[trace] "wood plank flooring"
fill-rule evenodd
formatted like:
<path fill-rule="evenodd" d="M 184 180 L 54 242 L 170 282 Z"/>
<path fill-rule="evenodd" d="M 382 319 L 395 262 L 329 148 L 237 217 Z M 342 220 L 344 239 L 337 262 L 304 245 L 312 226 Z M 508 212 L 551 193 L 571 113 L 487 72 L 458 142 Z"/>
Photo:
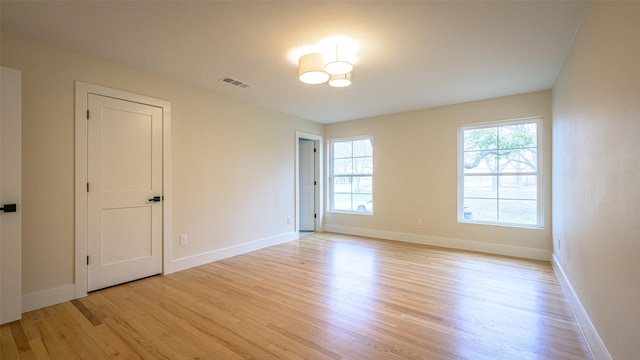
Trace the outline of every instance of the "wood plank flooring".
<path fill-rule="evenodd" d="M 158 276 L 91 293 L 87 297 L 25 313 L 23 319 L 0 327 L 2 359 L 364 359 L 586 359 L 592 358 L 551 267 L 548 263 L 334 234 L 310 234 L 298 240 L 165 276 Z"/>

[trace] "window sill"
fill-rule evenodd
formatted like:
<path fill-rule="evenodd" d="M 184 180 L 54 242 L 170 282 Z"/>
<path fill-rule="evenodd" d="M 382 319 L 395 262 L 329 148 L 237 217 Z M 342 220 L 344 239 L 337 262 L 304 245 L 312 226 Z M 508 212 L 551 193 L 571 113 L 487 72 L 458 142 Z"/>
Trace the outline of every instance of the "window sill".
<path fill-rule="evenodd" d="M 373 212 L 365 211 L 359 211 L 339 210 L 328 210 L 328 213 L 345 214 L 360 215 L 373 216 L 374 214 Z"/>
<path fill-rule="evenodd" d="M 522 224 L 500 223 L 490 222 L 476 221 L 462 220 L 458 219 L 457 223 L 463 224 L 484 225 L 504 227 L 518 228 L 538 230 L 544 230 L 544 225 L 538 225 L 536 224 L 532 225 Z"/>

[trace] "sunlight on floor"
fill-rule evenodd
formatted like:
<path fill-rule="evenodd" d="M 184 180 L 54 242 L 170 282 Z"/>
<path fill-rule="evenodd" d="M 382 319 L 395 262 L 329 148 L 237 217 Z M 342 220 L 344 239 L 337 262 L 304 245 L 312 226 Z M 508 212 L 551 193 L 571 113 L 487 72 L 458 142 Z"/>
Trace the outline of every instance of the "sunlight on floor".
<path fill-rule="evenodd" d="M 327 282 L 328 286 L 327 294 L 329 307 L 332 317 L 349 317 L 351 321 L 358 322 L 369 320 L 375 317 L 370 305 L 376 296 L 377 288 L 376 253 L 374 249 L 361 245 L 355 245 L 343 243 L 336 243 L 331 247 L 330 266 L 330 278 Z"/>

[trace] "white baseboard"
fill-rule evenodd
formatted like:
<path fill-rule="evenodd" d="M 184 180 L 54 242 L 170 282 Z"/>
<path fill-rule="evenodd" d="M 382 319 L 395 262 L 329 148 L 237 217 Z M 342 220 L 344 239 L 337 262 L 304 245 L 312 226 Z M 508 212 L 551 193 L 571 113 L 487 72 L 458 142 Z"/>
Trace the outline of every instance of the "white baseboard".
<path fill-rule="evenodd" d="M 566 298 L 582 331 L 585 338 L 595 360 L 613 360 L 589 317 L 571 283 L 567 277 L 562 267 L 558 261 L 556 256 L 553 254 L 552 264 L 554 271 Z"/>
<path fill-rule="evenodd" d="M 249 252 L 263 248 L 298 239 L 298 232 L 291 232 L 282 234 L 241 244 L 205 253 L 174 260 L 172 262 L 172 271 L 178 271 Z M 71 284 L 23 295 L 22 298 L 22 311 L 26 312 L 68 301 L 75 299 L 75 285 Z"/>
<path fill-rule="evenodd" d="M 231 257 L 282 243 L 298 239 L 299 235 L 298 232 L 290 232 L 266 238 L 248 242 L 224 248 L 173 260 L 172 263 L 172 272 L 183 270 Z"/>
<path fill-rule="evenodd" d="M 334 225 L 325 225 L 324 231 L 377 238 L 402 241 L 407 242 L 449 248 L 510 256 L 541 260 L 550 261 L 552 252 L 550 250 L 484 242 L 431 236 L 363 228 Z"/>
<path fill-rule="evenodd" d="M 26 312 L 42 308 L 48 306 L 75 299 L 75 285 L 71 284 L 23 295 L 22 298 L 22 311 Z"/>

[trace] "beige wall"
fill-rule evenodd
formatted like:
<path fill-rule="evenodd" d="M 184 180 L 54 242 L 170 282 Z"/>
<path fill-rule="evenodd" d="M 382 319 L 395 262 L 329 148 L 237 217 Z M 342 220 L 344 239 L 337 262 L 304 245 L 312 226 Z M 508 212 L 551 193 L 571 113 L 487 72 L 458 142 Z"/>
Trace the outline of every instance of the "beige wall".
<path fill-rule="evenodd" d="M 325 219 L 327 227 L 351 228 L 355 233 L 364 228 L 395 233 L 397 239 L 500 252 L 501 247 L 515 246 L 535 249 L 533 253 L 550 255 L 551 250 L 550 193 L 549 189 L 551 125 L 551 91 L 532 93 L 460 104 L 328 125 L 325 129 L 326 139 L 372 134 L 374 143 L 374 199 L 375 207 L 373 216 L 332 213 L 327 213 Z M 465 224 L 457 223 L 457 127 L 461 125 L 499 120 L 523 118 L 542 115 L 544 134 L 543 161 L 547 179 L 547 190 L 544 198 L 546 211 L 544 229 L 528 229 L 511 227 Z M 424 226 L 418 226 L 416 220 L 420 217 L 424 219 Z M 395 234 L 379 233 L 387 238 Z M 532 255 L 525 251 L 522 255 Z"/>
<path fill-rule="evenodd" d="M 174 260 L 185 257 L 291 232 L 294 225 L 285 223 L 287 216 L 294 220 L 294 138 L 296 130 L 322 135 L 323 127 L 315 123 L 254 106 L 217 94 L 196 89 L 140 71 L 124 67 L 3 32 L 1 65 L 21 70 L 23 79 L 23 293 L 27 294 L 72 284 L 74 280 L 74 81 L 78 80 L 170 101 L 172 105 L 173 165 L 173 238 L 165 240 L 173 247 Z M 189 235 L 189 245 L 180 246 L 178 236 L 183 233 Z"/>
<path fill-rule="evenodd" d="M 613 359 L 632 359 L 640 352 L 640 288 L 636 277 L 640 272 L 640 226 L 639 217 L 640 140 L 640 3 L 592 2 L 551 95 L 548 91 L 435 108 L 325 126 L 325 139 L 373 134 L 375 147 L 375 216 L 326 214 L 325 225 L 354 229 L 370 229 L 410 235 L 415 239 L 439 238 L 452 243 L 460 239 L 474 243 L 513 246 L 551 251 L 551 213 L 553 209 L 554 252 Z M 293 231 L 293 224 L 286 225 L 286 217 L 294 217 L 294 130 L 323 134 L 322 126 L 138 71 L 3 32 L 1 64 L 23 71 L 23 293 L 31 293 L 74 283 L 74 83 L 75 79 L 167 100 L 172 103 L 173 134 L 173 186 L 174 202 L 173 237 L 169 241 L 176 259 Z M 544 230 L 461 224 L 456 222 L 456 137 L 457 125 L 542 115 L 544 119 L 547 192 Z M 550 200 L 551 131 L 553 127 L 553 208 Z M 180 233 L 189 234 L 189 246 L 177 245 Z M 425 218 L 423 227 L 415 224 L 418 217 Z M 551 124 L 551 97 L 554 120 Z"/>
<path fill-rule="evenodd" d="M 640 270 L 640 2 L 591 2 L 553 91 L 553 190 L 553 213 L 555 254 L 605 345 L 614 359 L 636 359 L 640 353 L 640 287 L 638 279 Z"/>

